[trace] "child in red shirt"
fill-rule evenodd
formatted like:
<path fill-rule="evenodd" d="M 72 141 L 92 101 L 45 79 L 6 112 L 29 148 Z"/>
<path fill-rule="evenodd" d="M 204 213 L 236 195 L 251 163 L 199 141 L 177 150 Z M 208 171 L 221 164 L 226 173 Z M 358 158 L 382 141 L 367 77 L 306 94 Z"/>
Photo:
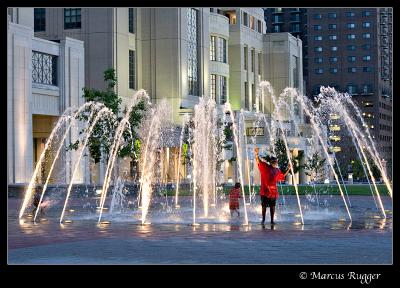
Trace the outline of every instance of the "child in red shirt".
<path fill-rule="evenodd" d="M 239 217 L 240 217 L 239 206 L 239 198 L 241 198 L 240 191 L 240 183 L 236 183 L 234 187 L 230 190 L 229 195 L 229 207 L 231 215 L 231 217 L 233 216 L 233 212 L 237 212 L 238 216 Z"/>

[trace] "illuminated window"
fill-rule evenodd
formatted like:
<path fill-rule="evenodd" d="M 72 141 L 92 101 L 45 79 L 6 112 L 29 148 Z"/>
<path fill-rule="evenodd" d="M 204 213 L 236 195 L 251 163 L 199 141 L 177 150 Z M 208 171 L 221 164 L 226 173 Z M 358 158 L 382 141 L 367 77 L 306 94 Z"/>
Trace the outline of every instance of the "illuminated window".
<path fill-rule="evenodd" d="M 329 24 L 328 27 L 328 29 L 332 30 L 336 30 L 337 28 L 337 24 Z"/>
<path fill-rule="evenodd" d="M 211 74 L 210 83 L 210 95 L 212 99 L 216 100 L 216 76 L 215 74 Z"/>
<path fill-rule="evenodd" d="M 354 56 L 348 56 L 348 62 L 355 62 L 356 61 L 356 57 Z"/>
<path fill-rule="evenodd" d="M 337 13 L 333 12 L 329 13 L 328 14 L 328 18 L 334 19 L 337 18 Z"/>
<path fill-rule="evenodd" d="M 361 25 L 365 28 L 367 28 L 371 27 L 371 22 L 363 22 L 363 25 Z"/>
<path fill-rule="evenodd" d="M 216 38 L 215 36 L 211 36 L 210 43 L 210 60 L 212 61 L 216 61 Z"/>
<path fill-rule="evenodd" d="M 218 61 L 223 63 L 227 63 L 227 50 L 226 39 L 218 37 L 218 53 L 217 57 Z"/>

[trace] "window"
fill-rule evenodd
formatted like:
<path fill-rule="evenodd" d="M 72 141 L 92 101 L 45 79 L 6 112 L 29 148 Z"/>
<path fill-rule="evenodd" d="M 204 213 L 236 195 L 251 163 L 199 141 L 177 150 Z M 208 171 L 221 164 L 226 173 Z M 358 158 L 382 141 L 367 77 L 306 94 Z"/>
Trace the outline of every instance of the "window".
<path fill-rule="evenodd" d="M 261 75 L 262 65 L 262 53 L 258 53 L 258 75 Z"/>
<path fill-rule="evenodd" d="M 188 8 L 187 11 L 187 16 L 188 38 L 187 46 L 188 58 L 188 95 L 199 96 L 200 93 L 198 80 L 199 78 L 199 71 L 198 40 L 198 35 L 199 31 L 198 26 L 198 9 Z"/>
<path fill-rule="evenodd" d="M 252 106 L 250 110 L 255 110 L 256 108 L 256 99 L 255 90 L 255 86 L 256 85 L 252 84 L 252 91 L 251 89 L 252 96 L 251 94 L 252 100 Z"/>
<path fill-rule="evenodd" d="M 134 8 L 128 8 L 128 14 L 129 18 L 128 25 L 129 33 L 135 33 L 135 21 Z"/>
<path fill-rule="evenodd" d="M 317 63 L 322 63 L 323 62 L 323 58 L 321 57 L 316 57 L 318 58 L 314 58 L 314 62 Z"/>
<path fill-rule="evenodd" d="M 292 31 L 290 32 L 295 33 L 301 32 L 300 31 L 300 24 L 298 23 L 292 23 Z"/>
<path fill-rule="evenodd" d="M 365 28 L 370 28 L 371 26 L 371 22 L 363 22 L 362 26 Z"/>
<path fill-rule="evenodd" d="M 363 34 L 363 39 L 370 39 L 371 38 L 371 34 L 369 33 L 363 33 L 362 36 Z"/>
<path fill-rule="evenodd" d="M 313 96 L 314 95 L 318 95 L 320 93 L 320 89 L 321 85 L 314 85 L 312 89 Z"/>
<path fill-rule="evenodd" d="M 329 60 L 330 63 L 337 63 L 338 62 L 338 58 L 336 57 L 330 57 Z"/>
<path fill-rule="evenodd" d="M 358 86 L 354 84 L 351 84 L 347 85 L 347 92 L 352 95 L 353 94 L 357 94 L 358 87 L 356 87 Z"/>
<path fill-rule="evenodd" d="M 362 14 L 363 17 L 366 17 L 371 15 L 370 11 L 363 11 Z"/>
<path fill-rule="evenodd" d="M 355 12 L 350 11 L 346 13 L 346 16 L 349 17 L 354 17 L 355 16 Z"/>
<path fill-rule="evenodd" d="M 281 30 L 280 25 L 275 25 L 273 26 L 274 28 L 274 32 L 277 33 L 281 32 Z"/>
<path fill-rule="evenodd" d="M 219 86 L 220 101 L 219 103 L 224 105 L 227 100 L 227 78 L 223 76 L 219 76 L 220 81 Z"/>
<path fill-rule="evenodd" d="M 355 23 L 347 23 L 346 27 L 349 29 L 355 29 Z"/>
<path fill-rule="evenodd" d="M 365 50 L 370 50 L 371 46 L 370 44 L 365 44 L 361 46 L 363 47 L 362 48 Z"/>
<path fill-rule="evenodd" d="M 322 28 L 322 26 L 320 25 L 314 25 L 314 30 L 321 30 Z"/>
<path fill-rule="evenodd" d="M 355 34 L 347 34 L 347 39 L 350 40 L 354 40 L 356 38 Z"/>
<path fill-rule="evenodd" d="M 313 19 L 322 19 L 322 14 L 314 14 L 313 17 Z"/>
<path fill-rule="evenodd" d="M 283 22 L 283 20 L 282 15 L 274 15 L 273 18 L 273 22 L 277 23 L 282 22 Z"/>
<path fill-rule="evenodd" d="M 371 60 L 371 56 L 370 55 L 366 55 L 364 56 L 363 57 L 363 61 L 370 61 Z"/>
<path fill-rule="evenodd" d="M 317 41 L 321 41 L 322 40 L 322 36 L 321 36 L 317 35 L 319 36 L 314 36 L 314 40 Z"/>
<path fill-rule="evenodd" d="M 216 61 L 216 36 L 211 36 L 210 41 L 210 61 Z"/>
<path fill-rule="evenodd" d="M 237 23 L 236 12 L 233 11 L 228 14 L 224 16 L 230 17 L 229 18 L 229 24 L 234 25 Z"/>
<path fill-rule="evenodd" d="M 323 68 L 318 68 L 316 69 L 315 70 L 315 74 L 323 74 Z"/>
<path fill-rule="evenodd" d="M 329 40 L 337 40 L 337 35 L 329 35 Z"/>
<path fill-rule="evenodd" d="M 210 95 L 212 99 L 216 100 L 216 74 L 211 74 L 210 81 Z"/>
<path fill-rule="evenodd" d="M 337 13 L 333 12 L 329 12 L 331 13 L 328 13 L 328 18 L 334 19 L 337 18 Z"/>
<path fill-rule="evenodd" d="M 253 30 L 255 30 L 255 20 L 253 16 L 250 16 L 250 28 Z"/>
<path fill-rule="evenodd" d="M 257 20 L 257 27 L 258 27 L 257 31 L 260 33 L 264 32 L 262 30 L 262 24 L 260 20 Z"/>
<path fill-rule="evenodd" d="M 64 8 L 64 29 L 77 29 L 81 28 L 81 9 L 79 8 Z"/>
<path fill-rule="evenodd" d="M 297 88 L 299 88 L 299 73 L 298 69 L 299 65 L 299 60 L 297 56 L 292 55 L 292 67 L 293 83 L 292 87 Z"/>
<path fill-rule="evenodd" d="M 222 38 L 218 38 L 218 51 L 217 58 L 219 62 L 227 63 L 227 58 L 226 39 Z"/>
<path fill-rule="evenodd" d="M 356 50 L 356 46 L 354 45 L 347 45 L 347 50 L 352 51 Z"/>
<path fill-rule="evenodd" d="M 356 67 L 349 67 L 348 70 L 349 73 L 356 73 L 357 71 Z"/>
<path fill-rule="evenodd" d="M 314 47 L 314 51 L 317 52 L 322 52 L 322 47 Z"/>
<path fill-rule="evenodd" d="M 244 88 L 245 92 L 244 90 L 245 102 L 245 109 L 249 109 L 249 102 L 248 87 L 248 82 L 244 82 Z"/>
<path fill-rule="evenodd" d="M 50 85 L 57 86 L 57 67 L 58 57 L 48 54 L 35 51 L 32 51 L 32 82 L 37 83 Z"/>
<path fill-rule="evenodd" d="M 255 50 L 253 49 L 251 49 L 251 72 L 254 72 L 255 70 Z"/>
<path fill-rule="evenodd" d="M 243 25 L 248 27 L 248 14 L 245 12 L 243 12 Z"/>
<path fill-rule="evenodd" d="M 348 56 L 348 62 L 355 62 L 356 61 L 356 57 L 354 56 Z"/>
<path fill-rule="evenodd" d="M 338 49 L 338 47 L 336 46 L 331 46 L 331 49 L 329 50 L 333 51 L 337 51 Z"/>
<path fill-rule="evenodd" d="M 246 46 L 244 46 L 244 70 L 247 70 L 248 68 L 248 47 Z"/>
<path fill-rule="evenodd" d="M 336 30 L 337 28 L 337 24 L 329 24 L 328 27 L 328 29 L 332 30 Z"/>
<path fill-rule="evenodd" d="M 329 72 L 332 74 L 336 74 L 338 70 L 337 68 L 329 68 Z"/>
<path fill-rule="evenodd" d="M 300 20 L 300 14 L 294 13 L 296 14 L 292 14 L 291 17 L 291 21 L 295 21 L 299 22 Z"/>
<path fill-rule="evenodd" d="M 372 67 L 363 67 L 363 72 L 372 72 Z"/>
<path fill-rule="evenodd" d="M 129 50 L 129 87 L 130 89 L 134 89 L 136 88 L 135 81 L 135 51 L 131 50 Z"/>
<path fill-rule="evenodd" d="M 44 8 L 34 8 L 34 32 L 36 32 L 45 31 L 46 21 L 46 9 Z"/>
<path fill-rule="evenodd" d="M 365 94 L 369 94 L 373 93 L 372 88 L 372 84 L 363 84 L 362 87 L 362 93 Z"/>

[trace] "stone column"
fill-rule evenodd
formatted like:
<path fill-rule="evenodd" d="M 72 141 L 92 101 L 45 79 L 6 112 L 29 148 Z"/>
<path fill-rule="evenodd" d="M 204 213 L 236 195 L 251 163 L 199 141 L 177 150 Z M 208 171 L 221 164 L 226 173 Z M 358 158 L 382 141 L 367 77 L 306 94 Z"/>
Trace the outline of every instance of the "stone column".
<path fill-rule="evenodd" d="M 66 37 L 65 39 L 60 41 L 60 88 L 60 111 L 64 112 L 67 107 L 72 107 L 77 108 L 84 104 L 83 92 L 82 89 L 84 86 L 84 50 L 83 41 L 73 39 Z M 66 159 L 66 182 L 70 183 L 75 164 L 78 159 L 80 151 L 79 150 L 67 152 Z M 85 183 L 85 181 L 89 181 L 88 169 L 84 169 L 86 165 L 89 165 L 87 157 L 82 157 L 80 166 L 75 176 L 74 183 Z M 83 123 L 76 126 L 77 127 L 72 126 L 70 131 L 69 140 L 67 137 L 67 145 L 69 142 L 73 143 L 78 139 L 79 131 L 84 128 L 86 124 Z"/>
<path fill-rule="evenodd" d="M 31 28 L 15 24 L 8 22 L 8 45 L 7 54 L 8 62 L 7 67 L 8 75 L 7 79 L 8 83 L 7 98 L 7 119 L 8 123 L 7 128 L 8 140 L 8 183 L 29 183 L 31 177 L 33 172 L 32 113 L 31 109 L 32 105 L 32 45 L 33 31 Z"/>

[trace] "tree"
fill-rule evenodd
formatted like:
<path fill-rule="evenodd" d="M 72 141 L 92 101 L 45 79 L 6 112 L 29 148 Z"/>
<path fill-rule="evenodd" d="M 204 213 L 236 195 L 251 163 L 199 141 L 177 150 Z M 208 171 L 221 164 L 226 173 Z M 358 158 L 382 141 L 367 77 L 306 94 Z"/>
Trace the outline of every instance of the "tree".
<path fill-rule="evenodd" d="M 323 174 L 323 169 L 326 159 L 320 157 L 319 153 L 315 152 L 312 156 L 307 158 L 307 162 L 304 166 L 306 175 L 310 176 L 313 181 L 317 181 Z"/>
<path fill-rule="evenodd" d="M 107 87 L 105 91 L 95 89 L 83 88 L 84 95 L 83 96 L 87 102 L 92 101 L 104 104 L 104 106 L 108 108 L 114 113 L 115 117 L 110 117 L 106 116 L 101 118 L 95 125 L 88 141 L 88 146 L 89 152 L 95 163 L 97 163 L 103 158 L 108 158 L 111 147 L 113 143 L 116 130 L 123 117 L 119 116 L 121 109 L 122 98 L 113 91 L 117 80 L 115 73 L 115 69 L 111 68 L 104 71 L 104 77 Z M 139 126 L 146 110 L 145 100 L 141 99 L 133 108 L 129 117 L 129 125 L 126 125 L 122 135 L 123 139 L 122 144 L 119 148 L 118 152 L 118 156 L 122 158 L 129 156 L 134 160 L 138 160 L 140 153 L 140 140 L 136 130 Z M 79 119 L 89 121 L 89 128 L 94 118 L 88 119 L 91 111 L 88 109 L 76 117 Z M 78 140 L 74 143 L 70 144 L 67 150 L 78 149 L 80 141 Z M 84 128 L 79 134 L 87 132 Z M 123 111 L 124 115 L 127 111 L 126 106 Z"/>
<path fill-rule="evenodd" d="M 358 179 L 365 179 L 365 173 L 362 165 L 364 164 L 365 168 L 365 170 L 368 174 L 368 178 L 371 178 L 365 161 L 361 162 L 359 158 L 355 158 L 357 159 L 351 161 L 351 165 L 353 174 L 353 178 Z M 373 176 L 377 182 L 381 176 L 380 170 L 379 169 L 372 159 L 373 158 L 367 157 L 367 160 Z"/>
<path fill-rule="evenodd" d="M 359 158 L 355 158 L 357 159 L 351 161 L 351 170 L 353 174 L 353 179 L 358 179 L 356 180 L 363 179 L 365 176 L 364 169 L 363 169 L 361 161 L 360 162 Z"/>
<path fill-rule="evenodd" d="M 289 162 L 288 159 L 285 144 L 283 140 L 279 138 L 274 142 L 273 146 L 274 144 L 275 155 L 278 161 L 278 164 L 281 170 L 286 171 L 288 167 Z M 269 157 L 265 160 L 269 161 Z"/>

